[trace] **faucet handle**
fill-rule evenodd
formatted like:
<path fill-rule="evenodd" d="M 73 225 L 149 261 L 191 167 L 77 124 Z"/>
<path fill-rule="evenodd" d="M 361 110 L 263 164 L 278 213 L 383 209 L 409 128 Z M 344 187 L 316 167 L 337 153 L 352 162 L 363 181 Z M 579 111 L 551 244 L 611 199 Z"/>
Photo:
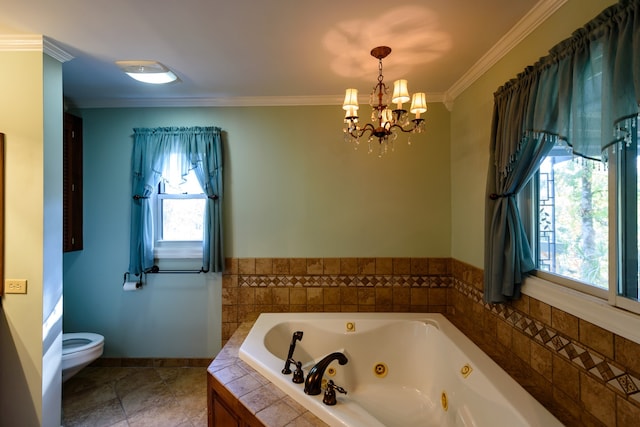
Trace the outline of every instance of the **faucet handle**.
<path fill-rule="evenodd" d="M 299 361 L 296 362 L 292 360 L 292 362 L 296 365 L 296 369 L 293 373 L 292 382 L 299 384 L 305 382 L 304 373 L 302 369 L 302 363 Z"/>
<path fill-rule="evenodd" d="M 347 394 L 347 391 L 343 388 L 337 385 L 332 381 L 334 380 L 329 380 L 327 384 L 327 388 L 330 388 L 343 394 Z"/>
<path fill-rule="evenodd" d="M 347 394 L 347 391 L 343 388 L 335 384 L 333 380 L 329 380 L 327 384 L 323 399 L 323 403 L 327 405 L 332 406 L 337 403 L 336 395 L 336 391 L 337 391 L 343 394 Z"/>

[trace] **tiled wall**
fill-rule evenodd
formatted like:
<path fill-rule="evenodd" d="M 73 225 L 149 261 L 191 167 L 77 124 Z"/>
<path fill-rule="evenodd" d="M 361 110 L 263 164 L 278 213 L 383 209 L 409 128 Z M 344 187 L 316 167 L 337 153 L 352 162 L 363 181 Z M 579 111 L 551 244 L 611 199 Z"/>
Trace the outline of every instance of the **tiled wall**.
<path fill-rule="evenodd" d="M 640 426 L 640 345 L 527 296 L 512 304 L 500 305 L 485 304 L 482 300 L 483 270 L 446 258 L 244 258 L 227 260 L 223 283 L 222 337 L 224 344 L 242 321 L 254 320 L 261 312 L 357 311 L 443 312 L 464 332 L 532 394 L 567 425 L 612 426 Z"/>
<path fill-rule="evenodd" d="M 448 304 L 447 296 L 452 284 L 450 259 L 428 258 L 244 258 L 240 259 L 227 259 L 222 290 L 222 336 L 223 344 L 232 335 L 239 323 L 255 319 L 261 312 L 347 312 L 370 311 L 423 312 L 445 312 Z"/>
<path fill-rule="evenodd" d="M 608 426 L 640 426 L 640 345 L 612 333 L 588 322 L 527 296 L 512 304 L 500 305 L 487 304 L 482 301 L 483 280 L 481 270 L 454 260 L 452 264 L 453 282 L 448 317 L 532 394 L 567 425 Z"/>

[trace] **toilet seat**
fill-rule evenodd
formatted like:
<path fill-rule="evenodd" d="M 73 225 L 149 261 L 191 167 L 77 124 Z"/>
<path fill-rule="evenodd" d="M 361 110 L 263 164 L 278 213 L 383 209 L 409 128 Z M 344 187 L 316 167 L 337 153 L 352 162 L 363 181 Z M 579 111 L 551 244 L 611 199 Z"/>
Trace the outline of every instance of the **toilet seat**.
<path fill-rule="evenodd" d="M 62 375 L 62 381 L 64 382 L 97 359 L 103 354 L 104 342 L 104 336 L 95 333 L 82 332 L 78 333 L 62 333 L 62 361 L 61 365 Z"/>
<path fill-rule="evenodd" d="M 85 351 L 101 344 L 104 342 L 104 336 L 94 333 L 63 333 L 62 352 L 63 356 Z"/>

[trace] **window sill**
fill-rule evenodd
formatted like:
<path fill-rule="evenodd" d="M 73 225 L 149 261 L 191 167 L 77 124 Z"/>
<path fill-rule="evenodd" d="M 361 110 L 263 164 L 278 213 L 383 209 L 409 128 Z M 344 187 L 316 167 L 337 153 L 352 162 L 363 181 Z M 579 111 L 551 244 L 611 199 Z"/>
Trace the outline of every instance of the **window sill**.
<path fill-rule="evenodd" d="M 575 316 L 630 340 L 640 344 L 640 316 L 616 307 L 612 306 L 603 300 L 534 276 L 530 276 L 525 279 L 522 289 L 522 293 Z"/>

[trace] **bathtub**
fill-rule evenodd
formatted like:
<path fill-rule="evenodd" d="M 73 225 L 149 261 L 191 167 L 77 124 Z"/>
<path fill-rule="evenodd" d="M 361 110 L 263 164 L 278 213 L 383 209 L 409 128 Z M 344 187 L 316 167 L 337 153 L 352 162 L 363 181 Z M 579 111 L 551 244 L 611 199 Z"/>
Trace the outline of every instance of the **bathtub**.
<path fill-rule="evenodd" d="M 563 425 L 441 314 L 393 313 L 276 313 L 260 315 L 239 350 L 239 357 L 323 421 L 332 426 L 370 427 L 383 426 L 492 426 L 539 426 L 550 427 Z M 325 377 L 346 390 L 347 394 L 337 393 L 337 404 L 329 407 L 323 403 L 323 394 L 312 396 L 304 393 L 304 384 L 292 383 L 292 375 L 281 374 L 293 336 L 295 331 L 303 331 L 302 339 L 297 342 L 292 358 L 301 363 L 305 376 L 316 363 L 330 353 L 341 352 L 349 359 L 345 366 L 334 361 L 325 372 Z"/>

